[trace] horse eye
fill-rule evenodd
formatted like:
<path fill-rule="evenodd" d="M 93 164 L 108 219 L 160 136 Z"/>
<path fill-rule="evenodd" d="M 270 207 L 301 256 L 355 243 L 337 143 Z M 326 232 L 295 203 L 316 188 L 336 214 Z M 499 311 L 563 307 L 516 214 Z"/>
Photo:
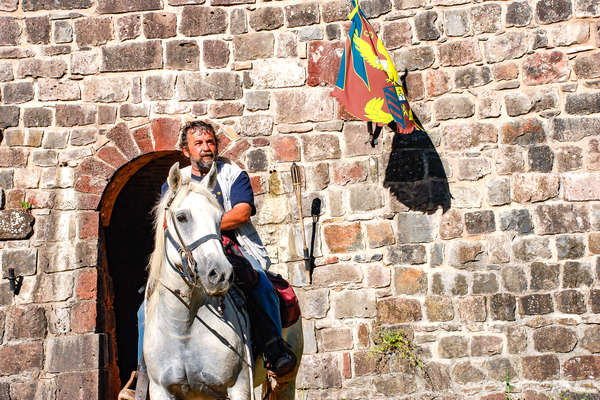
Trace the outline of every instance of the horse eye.
<path fill-rule="evenodd" d="M 178 221 L 183 223 L 187 222 L 187 218 L 185 214 L 183 213 L 181 213 L 176 216 L 176 217 Z"/>

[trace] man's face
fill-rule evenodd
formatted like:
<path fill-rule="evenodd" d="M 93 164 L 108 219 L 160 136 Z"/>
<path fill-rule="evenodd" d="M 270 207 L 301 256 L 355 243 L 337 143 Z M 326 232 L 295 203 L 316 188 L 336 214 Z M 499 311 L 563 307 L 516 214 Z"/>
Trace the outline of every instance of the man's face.
<path fill-rule="evenodd" d="M 182 149 L 184 155 L 190 159 L 190 161 L 198 170 L 205 171 L 210 169 L 212 163 L 217 155 L 217 145 L 214 137 L 210 132 L 196 128 L 195 128 L 188 131 L 187 136 L 187 146 Z"/>

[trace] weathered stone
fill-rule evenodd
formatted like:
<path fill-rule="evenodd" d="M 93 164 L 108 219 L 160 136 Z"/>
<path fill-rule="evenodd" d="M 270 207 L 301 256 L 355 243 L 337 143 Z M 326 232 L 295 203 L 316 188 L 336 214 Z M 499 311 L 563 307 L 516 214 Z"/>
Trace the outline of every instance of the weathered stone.
<path fill-rule="evenodd" d="M 122 13 L 134 11 L 144 11 L 157 10 L 162 8 L 161 0 L 98 0 L 97 12 L 103 14 L 109 14 Z M 77 0 L 81 2 L 85 0 Z M 67 0 L 70 1 L 76 1 L 74 0 Z M 60 0 L 63 1 L 68 1 L 66 0 Z"/>
<path fill-rule="evenodd" d="M 465 223 L 466 228 L 468 233 L 473 234 L 478 234 L 488 232 L 492 232 L 496 230 L 495 220 L 493 211 L 487 210 L 489 211 L 481 211 L 465 213 L 464 215 Z"/>
<path fill-rule="evenodd" d="M 507 235 L 498 235 L 494 236 L 490 236 L 488 240 L 487 246 L 488 258 L 488 262 L 494 264 L 502 264 L 507 263 L 511 261 L 511 241 Z"/>
<path fill-rule="evenodd" d="M 533 225 L 529 211 L 525 209 L 521 210 L 511 210 L 505 211 L 500 214 L 500 229 L 504 231 L 508 230 L 512 230 L 517 232 L 521 234 L 527 234 L 533 232 Z"/>
<path fill-rule="evenodd" d="M 443 66 L 458 66 L 470 64 L 482 61 L 482 57 L 478 41 L 475 39 L 466 39 L 462 40 L 450 41 L 439 46 L 440 56 L 440 61 Z"/>
<path fill-rule="evenodd" d="M 13 375 L 23 373 L 27 371 L 31 373 L 41 370 L 43 364 L 44 354 L 43 343 L 38 341 L 15 344 L 9 344 L 5 345 L 0 348 L 0 376 Z M 6 398 L 11 398 L 7 396 Z"/>
<path fill-rule="evenodd" d="M 131 43 L 119 45 L 106 46 L 102 47 L 102 59 L 101 72 L 137 71 L 162 68 L 163 63 L 162 54 L 162 47 L 160 41 L 156 40 L 150 40 L 150 41 Z"/>
<path fill-rule="evenodd" d="M 46 333 L 47 325 L 47 321 L 43 307 L 15 307 L 8 316 L 6 336 L 8 340 L 19 339 L 44 338 Z"/>
<path fill-rule="evenodd" d="M 590 136 L 594 131 L 600 127 L 600 119 L 594 118 L 579 117 L 577 118 L 555 118 L 553 121 L 553 138 L 561 142 L 570 141 L 577 141 L 585 137 Z"/>
<path fill-rule="evenodd" d="M 429 321 L 433 321 L 437 322 L 450 321 L 454 319 L 454 314 L 453 303 L 451 297 L 441 296 L 427 296 L 424 305 L 426 310 L 426 314 Z"/>
<path fill-rule="evenodd" d="M 8 148 L 4 148 L 0 149 L 0 167 L 8 167 L 12 168 L 19 167 L 25 167 L 27 163 L 28 152 L 22 149 L 18 149 Z"/>
<path fill-rule="evenodd" d="M 492 319 L 495 320 L 514 321 L 515 319 L 516 300 L 514 296 L 506 293 L 498 293 L 491 296 L 490 303 L 490 307 Z"/>
<path fill-rule="evenodd" d="M 350 225 L 326 225 L 324 228 L 324 235 L 325 241 L 330 251 L 334 253 L 355 251 L 363 248 L 361 227 L 359 223 L 354 223 Z"/>
<path fill-rule="evenodd" d="M 0 239 L 7 240 L 24 239 L 30 236 L 33 230 L 32 226 L 35 218 L 27 211 L 20 209 L 10 209 L 8 210 L 0 210 Z"/>
<path fill-rule="evenodd" d="M 435 222 L 431 216 L 419 214 L 403 213 L 399 213 L 395 219 L 397 235 L 397 239 L 399 243 L 424 243 L 433 241 L 434 235 Z"/>
<path fill-rule="evenodd" d="M 519 310 L 522 315 L 541 315 L 550 313 L 554 311 L 554 308 L 551 295 L 549 294 L 533 294 L 531 295 L 523 296 L 519 298 Z"/>
<path fill-rule="evenodd" d="M 16 276 L 21 275 L 26 276 L 35 275 L 36 271 L 37 257 L 37 251 L 34 249 L 4 249 L 0 254 L 0 262 L 2 273 L 2 278 L 8 278 L 8 268 L 14 268 Z M 22 221 L 18 221 L 19 225 L 16 227 L 13 221 L 15 213 L 8 214 L 4 213 L 3 225 L 11 225 L 10 233 L 14 236 L 18 236 L 17 229 L 27 229 L 32 219 L 26 216 L 22 217 Z M 11 218 L 7 221 L 5 218 Z"/>
<path fill-rule="evenodd" d="M 323 29 L 319 26 L 307 26 L 300 29 L 298 33 L 298 42 L 305 42 L 319 40 L 323 40 Z"/>
<path fill-rule="evenodd" d="M 60 104 L 56 106 L 56 125 L 67 127 L 83 125 L 89 125 L 95 123 L 96 119 L 96 107 L 88 104 L 81 105 L 67 104 Z"/>
<path fill-rule="evenodd" d="M 422 264 L 426 262 L 426 253 L 424 245 L 417 245 L 409 244 L 407 245 L 400 245 L 390 246 L 385 249 L 384 258 L 384 262 L 387 264 Z"/>
<path fill-rule="evenodd" d="M 434 106 L 437 120 L 445 120 L 459 118 L 467 118 L 474 115 L 475 105 L 469 97 L 462 95 L 454 95 L 448 96 L 435 100 Z"/>
<path fill-rule="evenodd" d="M 490 357 L 494 355 L 502 353 L 503 343 L 503 338 L 496 336 L 482 335 L 480 336 L 473 336 L 471 339 L 471 356 L 483 356 Z"/>
<path fill-rule="evenodd" d="M 404 267 L 396 267 L 394 270 L 394 286 L 396 294 L 408 294 L 406 295 L 425 294 L 427 291 L 427 275 L 420 269 Z"/>
<path fill-rule="evenodd" d="M 564 53 L 560 51 L 551 51 L 553 52 L 537 53 L 525 57 L 522 65 L 525 85 L 538 85 L 565 81 L 569 75 L 568 59 Z"/>
<path fill-rule="evenodd" d="M 589 302 L 590 310 L 591 312 L 596 314 L 600 313 L 600 290 L 591 290 L 590 293 Z"/>
<path fill-rule="evenodd" d="M 42 131 L 38 130 L 25 130 L 25 131 L 18 129 L 8 129 L 3 133 L 5 134 L 4 141 L 7 146 L 18 146 L 39 147 L 42 141 Z"/>
<path fill-rule="evenodd" d="M 563 372 L 566 378 L 570 380 L 594 380 L 600 377 L 600 357 L 598 356 L 584 355 L 586 356 L 579 356 L 568 359 L 563 365 Z M 576 398 L 580 396 L 588 397 L 589 393 L 587 392 L 580 395 L 573 394 L 574 397 L 569 398 Z M 598 395 L 592 394 L 590 398 L 593 399 Z"/>
<path fill-rule="evenodd" d="M 0 46 L 13 45 L 18 45 L 21 32 L 21 28 L 18 22 L 17 18 L 5 16 L 1 16 L 0 19 Z"/>
<path fill-rule="evenodd" d="M 325 328 L 317 331 L 317 341 L 320 352 L 345 350 L 352 349 L 353 345 L 353 334 L 351 329 L 347 328 Z"/>
<path fill-rule="evenodd" d="M 384 26 L 381 38 L 385 46 L 388 50 L 396 49 L 401 47 L 410 45 L 412 42 L 412 32 L 410 24 L 408 21 L 394 21 Z"/>
<path fill-rule="evenodd" d="M 0 82 L 5 82 L 14 80 L 13 68 L 11 62 L 0 62 Z"/>
<path fill-rule="evenodd" d="M 465 268 L 474 263 L 480 262 L 485 253 L 482 244 L 478 242 L 464 242 L 460 241 L 451 243 L 449 251 L 449 261 L 450 265 L 461 268 Z"/>
<path fill-rule="evenodd" d="M 468 339 L 462 336 L 446 336 L 439 339 L 438 344 L 438 352 L 441 358 L 457 358 L 464 357 L 468 356 Z"/>
<path fill-rule="evenodd" d="M 166 42 L 166 59 L 165 66 L 166 68 L 182 70 L 198 70 L 199 66 L 200 51 L 196 41 L 182 40 L 175 40 Z"/>
<path fill-rule="evenodd" d="M 460 318 L 462 322 L 482 322 L 487 319 L 486 300 L 485 296 L 470 296 L 466 297 L 458 298 L 458 310 Z"/>
<path fill-rule="evenodd" d="M 473 278 L 473 285 L 472 290 L 473 294 L 487 294 L 494 293 L 498 291 L 499 287 L 495 273 L 476 273 Z"/>
<path fill-rule="evenodd" d="M 444 23 L 446 34 L 449 36 L 462 36 L 466 34 L 470 29 L 468 16 L 466 10 L 462 9 L 452 9 L 444 12 L 445 20 L 445 25 Z"/>
<path fill-rule="evenodd" d="M 130 90 L 132 89 L 132 84 L 130 79 L 123 77 L 91 77 L 84 80 L 83 100 L 91 102 L 103 102 L 107 103 L 112 102 L 123 102 L 128 98 Z"/>
<path fill-rule="evenodd" d="M 263 7 L 255 10 L 250 14 L 249 23 L 252 28 L 256 31 L 267 30 L 273 30 L 279 28 L 283 26 L 284 20 L 284 14 L 282 8 L 278 7 Z"/>
<path fill-rule="evenodd" d="M 574 114 L 581 115 L 591 114 L 600 112 L 600 96 L 596 93 L 583 93 L 579 94 L 571 94 L 567 95 L 565 107 L 565 111 L 570 114 Z"/>
<path fill-rule="evenodd" d="M 538 219 L 537 225 L 539 234 L 553 234 L 562 233 L 585 232 L 589 229 L 589 221 L 587 216 L 587 212 L 584 208 L 571 205 L 556 204 L 558 205 L 541 205 L 536 208 L 536 214 Z"/>
<path fill-rule="evenodd" d="M 4 0 L 0 1 L 0 11 L 16 11 L 18 6 L 18 0 Z"/>
<path fill-rule="evenodd" d="M 76 19 L 74 24 L 76 43 L 80 48 L 90 46 L 99 46 L 106 43 L 113 38 L 112 21 L 111 17 L 88 17 L 86 18 Z"/>
<path fill-rule="evenodd" d="M 380 323 L 389 324 L 393 324 L 418 321 L 422 320 L 421 306 L 418 300 L 396 297 L 389 297 L 379 300 L 377 303 L 377 321 Z"/>
<path fill-rule="evenodd" d="M 120 41 L 130 40 L 138 37 L 141 33 L 141 15 L 132 14 L 134 15 L 127 15 L 116 19 L 116 24 L 117 34 Z"/>
<path fill-rule="evenodd" d="M 508 178 L 497 178 L 486 181 L 487 197 L 488 203 L 491 205 L 502 205 L 510 203 L 510 182 Z M 503 228 L 500 229 L 504 230 Z"/>
<path fill-rule="evenodd" d="M 342 386 L 342 379 L 340 367 L 338 365 L 338 358 L 337 354 L 326 353 L 322 354 L 306 355 L 302 364 L 298 372 L 298 383 L 299 387 L 314 389 L 339 388 Z"/>
<path fill-rule="evenodd" d="M 350 187 L 350 192 L 349 197 L 351 210 L 355 212 L 368 211 L 383 207 L 383 199 L 381 191 L 378 189 L 377 185 L 371 185 L 367 186 L 363 185 L 355 185 Z"/>
<path fill-rule="evenodd" d="M 519 26 L 517 27 L 527 26 L 530 22 L 533 15 L 532 10 L 530 6 L 527 1 L 516 1 L 509 4 L 507 8 L 506 17 L 506 25 L 510 27 L 511 26 Z"/>
<path fill-rule="evenodd" d="M 549 30 L 549 34 L 552 39 L 552 44 L 557 47 L 562 46 L 568 46 L 587 42 L 589 38 L 590 28 L 589 24 L 586 22 L 578 22 L 563 23 L 553 27 Z"/>
<path fill-rule="evenodd" d="M 545 141 L 546 136 L 543 124 L 540 120 L 533 118 L 523 119 L 514 120 L 503 125 L 501 129 L 502 137 L 502 143 L 507 144 L 512 144 L 525 145 L 541 143 Z"/>
<path fill-rule="evenodd" d="M 537 381 L 546 381 L 556 379 L 559 377 L 559 359 L 554 355 L 542 355 L 538 356 L 528 356 L 522 357 L 522 366 L 523 376 L 525 379 Z"/>
<path fill-rule="evenodd" d="M 274 48 L 274 37 L 272 33 L 268 32 L 262 32 L 260 33 L 253 33 L 235 36 L 233 40 L 233 47 L 234 59 L 237 61 L 244 61 L 265 58 L 269 58 L 273 56 Z"/>
<path fill-rule="evenodd" d="M 463 295 L 467 293 L 468 287 L 466 280 L 466 276 L 464 274 L 452 273 L 447 273 L 443 274 L 439 273 L 435 273 L 432 278 L 431 291 L 432 293 L 440 295 Z"/>
<path fill-rule="evenodd" d="M 454 78 L 456 87 L 460 89 L 482 86 L 490 82 L 492 79 L 491 71 L 489 67 L 464 67 L 456 70 Z"/>
<path fill-rule="evenodd" d="M 332 304 L 335 318 L 361 318 L 374 317 L 378 310 L 378 306 L 376 309 L 376 300 L 374 292 L 358 290 L 344 290 L 346 291 L 332 293 Z"/>
<path fill-rule="evenodd" d="M 593 279 L 590 265 L 585 263 L 573 262 L 565 262 L 563 269 L 563 279 L 562 288 L 578 288 L 584 286 L 592 286 Z"/>
<path fill-rule="evenodd" d="M 300 86 L 304 84 L 306 80 L 306 75 L 305 68 L 297 60 L 275 59 L 270 59 L 266 60 L 258 60 L 253 63 L 253 68 L 250 74 L 256 88 L 262 89 L 267 88 L 278 88 Z M 281 71 L 286 71 L 286 74 L 281 74 Z"/>
<path fill-rule="evenodd" d="M 236 8 L 231 11 L 230 18 L 230 33 L 233 35 L 239 35 L 248 32 L 248 24 L 246 18 L 246 10 L 238 8 Z"/>
<path fill-rule="evenodd" d="M 161 12 L 159 13 L 148 13 L 143 15 L 143 31 L 146 38 L 149 39 L 166 38 L 176 36 L 177 20 L 177 14 Z"/>
<path fill-rule="evenodd" d="M 98 55 L 94 52 L 82 52 L 80 53 L 75 53 L 71 55 L 71 73 L 78 75 L 89 75 L 97 73 L 99 70 L 99 59 Z"/>
<path fill-rule="evenodd" d="M 600 326 L 593 326 L 586 329 L 582 338 L 580 342 L 583 347 L 584 348 L 592 353 L 600 353 Z"/>
<path fill-rule="evenodd" d="M 585 242 L 583 237 L 579 237 L 566 235 L 556 237 L 556 241 L 557 255 L 559 260 L 564 259 L 575 259 L 583 257 L 585 253 Z"/>
<path fill-rule="evenodd" d="M 50 40 L 50 21 L 48 16 L 39 16 L 37 17 L 29 17 L 25 19 L 25 30 L 27 37 L 27 42 L 35 44 L 48 44 Z"/>
<path fill-rule="evenodd" d="M 509 379 L 517 378 L 519 374 L 510 359 L 506 358 L 492 358 L 485 361 L 485 367 L 487 371 L 489 377 L 497 381 L 501 381 L 505 382 L 508 375 Z M 488 400 L 494 400 L 495 398 L 494 396 Z"/>
<path fill-rule="evenodd" d="M 62 100 L 68 101 L 69 100 L 79 100 L 81 97 L 81 93 L 79 85 L 76 81 L 65 81 L 50 79 L 42 79 L 44 78 L 38 80 L 38 98 L 43 101 Z"/>
<path fill-rule="evenodd" d="M 571 17 L 573 11 L 572 8 L 572 2 L 567 0 L 541 0 L 536 3 L 536 19 L 542 24 L 548 24 L 565 20 Z"/>
<path fill-rule="evenodd" d="M 229 60 L 229 46 L 226 41 L 220 40 L 205 40 L 203 43 L 203 60 L 206 67 L 211 68 L 223 68 L 228 64 Z"/>
<path fill-rule="evenodd" d="M 582 78 L 589 79 L 596 78 L 600 77 L 600 52 L 596 52 L 591 54 L 582 54 L 575 58 L 574 71 L 578 78 Z"/>
<path fill-rule="evenodd" d="M 529 167 L 530 171 L 543 172 L 551 172 L 553 167 L 554 159 L 554 154 L 549 146 L 544 145 L 542 146 L 533 146 L 529 147 L 528 152 Z"/>
<path fill-rule="evenodd" d="M 34 91 L 33 82 L 18 82 L 14 83 L 6 83 L 3 87 L 2 94 L 2 98 L 4 103 L 13 104 L 24 103 L 29 101 L 34 98 Z"/>
<path fill-rule="evenodd" d="M 519 203 L 536 202 L 544 201 L 556 197 L 558 194 L 560 182 L 559 177 L 555 175 L 543 174 L 520 174 L 513 177 L 513 184 L 512 188 L 513 194 L 513 199 Z"/>
<path fill-rule="evenodd" d="M 448 72 L 441 70 L 427 70 L 425 77 L 425 83 L 428 95 L 431 97 L 439 96 L 449 91 L 451 86 L 450 80 L 450 76 Z"/>
<path fill-rule="evenodd" d="M 267 91 L 249 91 L 251 92 L 246 92 L 245 97 L 245 106 L 247 110 L 252 111 L 266 110 L 269 108 L 270 100 L 270 93 Z"/>
<path fill-rule="evenodd" d="M 526 114 L 532 111 L 534 107 L 534 103 L 532 98 L 524 93 L 511 93 L 504 96 L 506 106 L 507 114 L 510 116 L 517 116 L 521 115 Z"/>
<path fill-rule="evenodd" d="M 319 23 L 320 19 L 319 6 L 317 2 L 307 3 L 295 5 L 286 6 L 285 9 L 286 18 L 288 22 L 288 27 L 292 28 L 297 27 L 315 24 Z"/>
<path fill-rule="evenodd" d="M 464 227 L 462 219 L 462 215 L 459 211 L 454 209 L 450 209 L 445 213 L 441 216 L 440 223 L 439 234 L 442 239 L 450 239 L 462 236 L 463 231 Z"/>
<path fill-rule="evenodd" d="M 465 159 L 458 159 L 458 178 L 462 180 L 470 180 L 475 181 L 487 175 L 491 172 L 491 167 L 490 163 L 487 159 L 483 158 L 469 158 Z"/>
<path fill-rule="evenodd" d="M 558 168 L 559 172 L 565 172 L 578 170 L 582 168 L 583 164 L 583 160 L 582 149 L 578 147 L 572 146 L 560 148 L 556 155 L 557 155 L 557 160 Z"/>
<path fill-rule="evenodd" d="M 329 91 L 325 89 L 305 91 L 287 90 L 274 92 L 275 105 L 277 118 L 277 123 L 294 123 L 310 121 L 323 121 L 331 119 L 334 115 L 335 106 L 334 108 L 335 100 L 329 95 Z M 339 158 L 339 148 L 333 150 L 324 148 L 319 152 L 333 155 Z M 303 139 L 309 142 L 314 142 L 305 136 Z M 318 135 L 322 137 L 328 137 L 328 135 Z M 334 141 L 337 142 L 337 136 Z"/>
<path fill-rule="evenodd" d="M 539 237 L 525 237 L 514 241 L 512 248 L 513 254 L 516 259 L 527 262 L 533 261 L 537 259 L 549 259 L 552 255 L 549 246 L 549 242 L 547 238 Z"/>
<path fill-rule="evenodd" d="M 522 267 L 518 266 L 506 266 L 501 269 L 501 274 L 503 286 L 507 291 L 514 293 L 523 293 L 527 288 L 527 278 L 524 271 Z"/>
<path fill-rule="evenodd" d="M 242 97 L 242 84 L 239 74 L 228 72 L 213 72 L 208 74 L 202 73 L 185 73 L 178 76 L 176 87 L 179 99 L 187 101 L 213 99 L 216 100 L 234 100 Z"/>
<path fill-rule="evenodd" d="M 61 78 L 67 72 L 67 63 L 61 59 L 52 59 L 48 60 L 36 59 L 27 59 L 19 62 L 16 77 L 23 78 L 29 76 L 36 78 L 40 77 L 57 78 Z"/>
<path fill-rule="evenodd" d="M 144 84 L 145 90 L 144 95 L 147 100 L 168 100 L 174 97 L 174 89 L 176 77 L 175 75 L 168 75 L 163 73 L 159 75 L 149 75 L 145 77 Z"/>
<path fill-rule="evenodd" d="M 440 35 L 440 31 L 437 25 L 438 16 L 437 12 L 433 11 L 425 11 L 416 15 L 414 19 L 416 31 L 416 35 L 418 40 L 435 40 L 439 39 Z"/>
<path fill-rule="evenodd" d="M 547 326 L 535 330 L 533 334 L 533 338 L 535 350 L 539 352 L 567 353 L 573 350 L 578 341 L 576 333 L 571 329 L 559 326 Z"/>
<path fill-rule="evenodd" d="M 426 69 L 434 63 L 435 59 L 435 55 L 432 48 L 429 46 L 410 46 L 409 48 L 400 50 L 394 53 L 394 64 L 399 72 L 407 69 L 410 71 Z"/>
<path fill-rule="evenodd" d="M 95 369 L 103 366 L 104 364 L 102 348 L 104 339 L 103 335 L 97 334 L 90 334 L 88 335 L 82 335 L 51 338 L 47 341 L 45 367 L 50 372 L 69 372 L 88 369 Z"/>
<path fill-rule="evenodd" d="M 315 318 L 321 318 L 325 317 L 330 307 L 329 300 L 329 289 L 313 289 L 311 290 L 307 290 L 297 291 L 300 305 L 301 305 L 302 313 L 303 317 L 308 319 Z"/>

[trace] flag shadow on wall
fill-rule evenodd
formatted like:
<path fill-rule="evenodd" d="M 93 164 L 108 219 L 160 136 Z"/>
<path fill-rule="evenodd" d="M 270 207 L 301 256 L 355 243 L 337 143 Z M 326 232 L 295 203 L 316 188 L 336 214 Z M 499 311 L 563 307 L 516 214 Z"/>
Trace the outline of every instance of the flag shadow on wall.
<path fill-rule="evenodd" d="M 388 188 L 398 201 L 403 204 L 411 210 L 420 211 L 432 214 L 441 206 L 444 213 L 451 207 L 451 195 L 447 178 L 441 159 L 427 133 L 421 130 L 416 130 L 410 134 L 402 134 L 396 133 L 393 138 L 392 147 L 385 174 L 384 187 Z"/>

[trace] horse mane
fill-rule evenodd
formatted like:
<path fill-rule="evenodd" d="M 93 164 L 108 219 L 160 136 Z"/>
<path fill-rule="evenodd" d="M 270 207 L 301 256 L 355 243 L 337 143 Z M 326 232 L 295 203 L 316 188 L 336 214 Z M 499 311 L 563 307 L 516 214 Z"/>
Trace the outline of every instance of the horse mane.
<path fill-rule="evenodd" d="M 200 194 L 206 197 L 209 202 L 218 209 L 223 211 L 222 207 L 213 193 L 189 177 L 182 176 L 182 182 L 178 191 L 174 195 L 170 187 L 153 209 L 155 238 L 154 236 L 154 249 L 149 259 L 148 268 L 149 273 L 147 287 L 147 299 L 153 293 L 159 281 L 163 264 L 165 248 L 165 242 L 164 238 L 165 232 L 165 216 L 167 204 L 173 195 L 176 197 L 172 200 L 171 206 L 177 205 L 187 196 L 190 191 Z"/>

